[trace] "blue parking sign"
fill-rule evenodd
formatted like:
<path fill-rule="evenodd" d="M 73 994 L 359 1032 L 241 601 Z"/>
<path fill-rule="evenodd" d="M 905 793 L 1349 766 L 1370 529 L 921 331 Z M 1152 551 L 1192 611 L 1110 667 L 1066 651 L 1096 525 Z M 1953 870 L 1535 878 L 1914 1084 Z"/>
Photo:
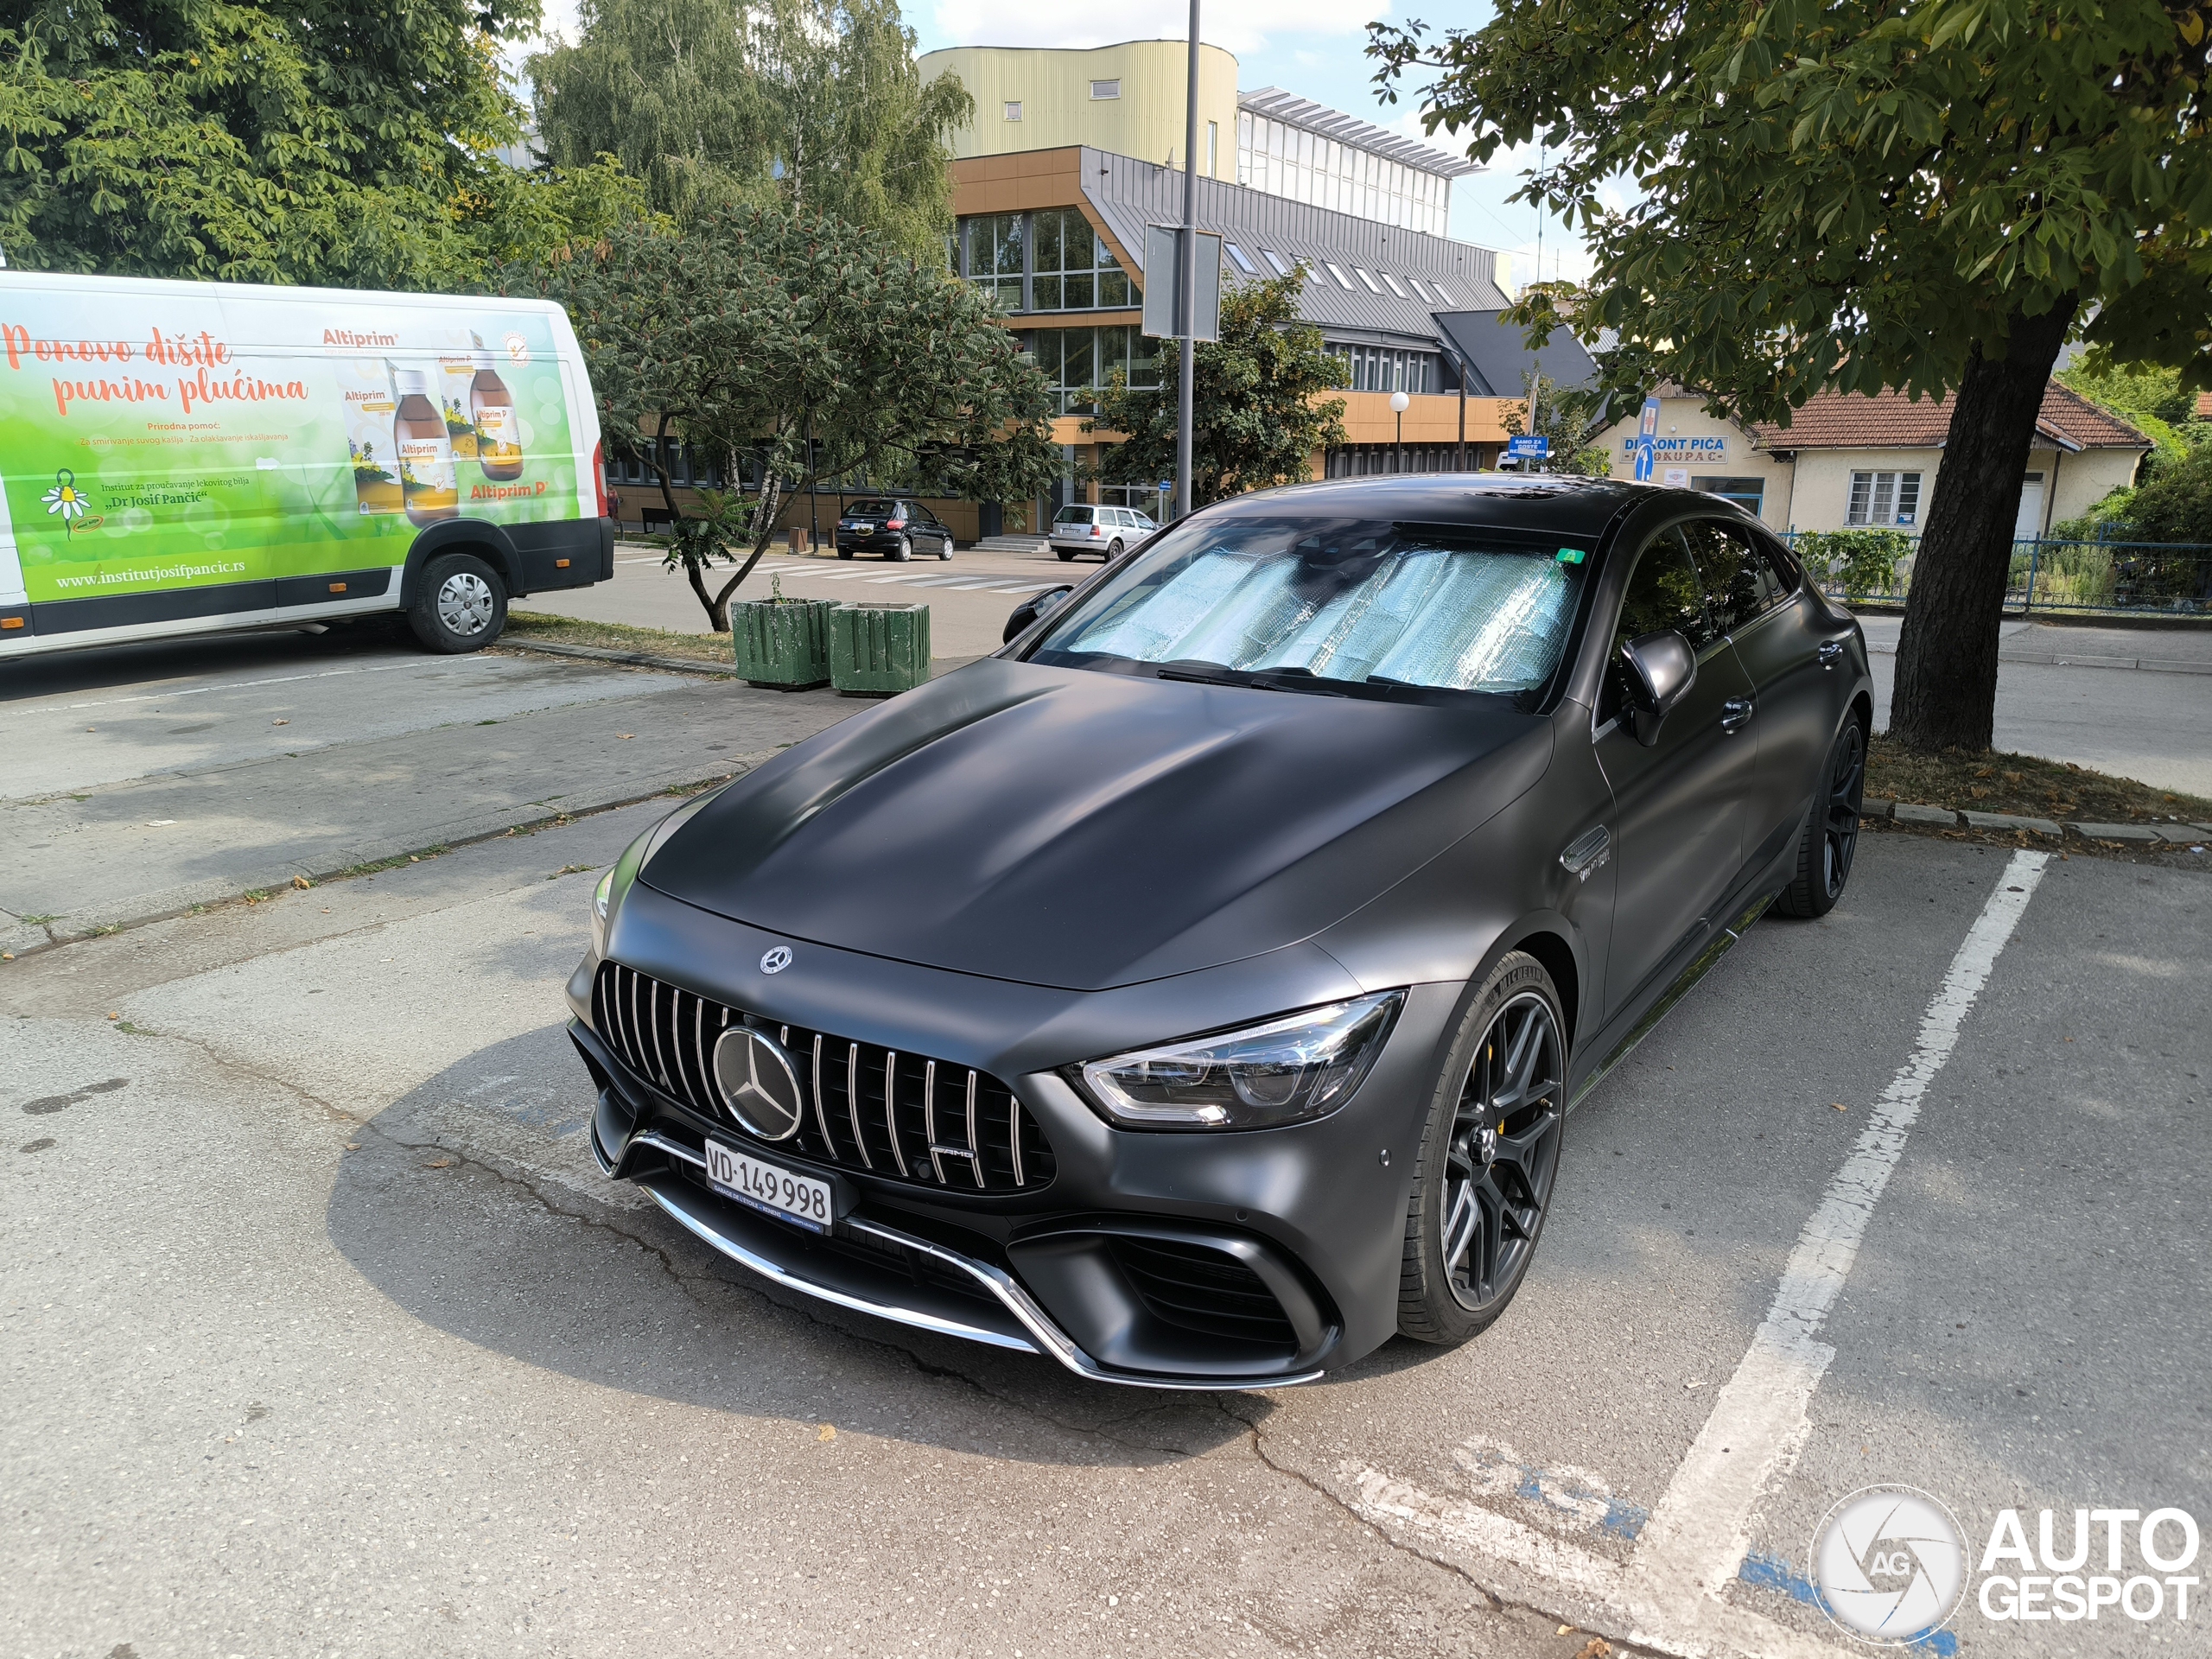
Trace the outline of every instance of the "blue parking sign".
<path fill-rule="evenodd" d="M 1661 410 L 1661 402 L 1656 395 L 1647 397 L 1642 410 L 1638 429 L 1634 443 L 1635 457 L 1633 477 L 1636 481 L 1649 482 L 1654 474 L 1656 429 Z"/>

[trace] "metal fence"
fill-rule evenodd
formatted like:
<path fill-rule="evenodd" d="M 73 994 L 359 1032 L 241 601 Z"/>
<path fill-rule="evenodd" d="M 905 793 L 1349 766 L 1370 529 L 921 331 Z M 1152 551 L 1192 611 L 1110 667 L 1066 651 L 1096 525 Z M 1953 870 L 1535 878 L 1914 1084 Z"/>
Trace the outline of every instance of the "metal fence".
<path fill-rule="evenodd" d="M 2212 615 L 2212 545 L 2037 538 L 2014 542 L 2005 600 L 2005 609 L 2014 613 Z M 1909 592 L 1917 543 L 1893 561 L 1863 552 L 1848 561 L 1833 552 L 1834 536 L 1793 531 L 1784 534 L 1827 594 L 1850 602 L 1901 603 Z"/>

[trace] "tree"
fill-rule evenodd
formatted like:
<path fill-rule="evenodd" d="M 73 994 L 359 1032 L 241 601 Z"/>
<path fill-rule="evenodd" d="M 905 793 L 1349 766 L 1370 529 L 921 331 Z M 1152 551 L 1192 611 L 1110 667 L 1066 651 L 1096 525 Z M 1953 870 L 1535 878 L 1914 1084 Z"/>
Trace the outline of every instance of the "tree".
<path fill-rule="evenodd" d="M 1611 475 L 1611 454 L 1597 441 L 1612 420 L 1613 400 L 1601 385 L 1564 386 L 1532 368 L 1522 373 L 1522 399 L 1519 405 L 1507 407 L 1503 421 L 1509 435 L 1542 435 L 1549 441 L 1549 471 L 1599 477 Z"/>
<path fill-rule="evenodd" d="M 716 631 L 728 630 L 730 599 L 765 553 L 788 499 L 834 480 L 867 480 L 867 486 L 997 499 L 1035 494 L 1058 473 L 1058 450 L 1050 442 L 1051 392 L 981 292 L 931 264 L 886 257 L 857 226 L 779 206 L 704 208 L 682 230 L 658 222 L 621 226 L 594 246 L 574 245 L 506 274 L 502 291 L 538 294 L 567 305 L 586 354 L 607 446 L 653 470 L 674 526 L 665 564 L 683 573 Z M 671 471 L 678 442 L 720 468 L 723 487 L 699 492 L 702 510 L 687 512 L 677 497 Z M 709 586 L 718 563 L 741 567 L 718 588 Z"/>
<path fill-rule="evenodd" d="M 950 226 L 948 136 L 973 114 L 973 102 L 955 76 L 922 83 L 914 60 L 914 39 L 890 0 L 586 0 L 580 42 L 557 45 L 530 60 L 543 138 L 553 162 L 576 166 L 604 149 L 649 182 L 654 207 L 683 219 L 716 207 L 781 201 L 867 228 L 893 251 L 942 261 L 944 235 Z"/>
<path fill-rule="evenodd" d="M 2092 352 L 2056 376 L 2068 387 L 2139 428 L 2156 446 L 2139 472 L 2137 481 L 2144 484 L 2184 460 L 2190 451 L 2212 442 L 2212 423 L 2194 418 L 2195 392 L 2181 385 L 2179 371 L 2166 365 L 2121 364 L 2112 360 L 2109 352 Z"/>
<path fill-rule="evenodd" d="M 2212 547 L 2212 446 L 2197 448 L 2131 493 L 2123 510 L 2124 531 L 2129 539 Z"/>
<path fill-rule="evenodd" d="M 160 0 L 129 7 L 32 0 L 0 29 L 0 243 L 15 265 L 111 274 L 446 289 L 480 281 L 490 257 L 546 243 L 561 211 L 638 212 L 616 175 L 588 152 L 568 173 L 527 179 L 503 165 L 494 151 L 520 137 L 519 111 L 502 81 L 498 44 L 536 26 L 537 0 L 443 0 L 396 8 L 364 8 L 322 0 L 259 6 L 227 0 Z"/>
<path fill-rule="evenodd" d="M 1222 293 L 1219 340 L 1198 345 L 1195 364 L 1192 500 L 1196 506 L 1236 493 L 1308 480 L 1313 452 L 1344 442 L 1344 401 L 1321 396 L 1345 384 L 1342 364 L 1325 349 L 1319 329 L 1297 320 L 1296 305 L 1304 278 L 1295 272 L 1270 281 L 1235 284 Z M 1107 447 L 1098 473 L 1109 483 L 1145 486 L 1174 475 L 1179 397 L 1174 387 L 1133 390 L 1119 369 L 1096 397 L 1096 415 L 1082 429 L 1125 433 L 1127 441 Z M 1169 372 L 1173 345 L 1160 357 L 1163 376 Z"/>
<path fill-rule="evenodd" d="M 1816 390 L 1957 391 L 1945 455 L 1926 519 L 1898 653 L 1891 731 L 1912 748 L 1987 747 L 1993 715 L 1998 625 L 2021 480 L 2045 383 L 2070 328 L 2133 360 L 2175 365 L 2190 385 L 2212 381 L 2212 126 L 2208 118 L 2206 16 L 2187 0 L 1759 0 L 1627 11 L 1597 0 L 1502 0 L 1491 22 L 1432 41 L 1420 27 L 1376 27 L 1370 43 L 1386 90 L 1414 69 L 1436 76 L 1422 93 L 1424 124 L 1466 136 L 1474 158 L 1540 139 L 1551 158 L 1519 194 L 1580 222 L 1596 260 L 1587 302 L 1571 320 L 1586 341 L 1618 329 L 1607 378 L 1624 391 L 1668 380 L 1713 389 L 1716 404 L 1743 418 L 1783 422 Z M 1534 339 L 1561 316 L 1541 292 L 1520 309 Z M 1626 181 L 1642 200 L 1613 208 L 1601 194 Z"/>

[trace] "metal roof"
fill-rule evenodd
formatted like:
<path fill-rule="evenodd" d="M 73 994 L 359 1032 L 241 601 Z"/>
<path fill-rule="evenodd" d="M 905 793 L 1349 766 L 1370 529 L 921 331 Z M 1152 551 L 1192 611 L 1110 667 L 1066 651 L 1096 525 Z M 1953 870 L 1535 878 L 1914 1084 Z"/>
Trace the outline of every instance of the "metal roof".
<path fill-rule="evenodd" d="M 1489 249 L 1398 227 L 1217 180 L 1197 179 L 1197 224 L 1236 245 L 1262 277 L 1276 275 L 1265 256 L 1271 251 L 1292 266 L 1303 262 L 1310 270 L 1299 308 L 1301 319 L 1319 326 L 1330 338 L 1354 343 L 1433 346 L 1440 337 L 1433 313 L 1471 308 L 1501 309 L 1509 302 L 1496 283 L 1497 254 Z M 1183 175 L 1165 166 L 1084 147 L 1081 162 L 1083 194 L 1141 270 L 1147 224 L 1178 225 L 1182 221 Z M 1224 268 L 1234 279 L 1246 275 L 1229 258 Z M 1433 298 L 1423 298 L 1408 279 L 1418 280 Z M 1331 266 L 1343 271 L 1348 289 L 1332 278 Z M 1363 270 L 1375 283 L 1371 290 L 1358 274 Z M 1391 278 L 1404 290 L 1402 296 L 1390 289 Z"/>
<path fill-rule="evenodd" d="M 1440 313 L 1434 320 L 1471 370 L 1469 391 L 1516 398 L 1523 394 L 1522 375 L 1533 367 L 1556 386 L 1578 387 L 1595 383 L 1599 366 L 1580 342 L 1563 326 L 1554 328 L 1542 347 L 1532 355 L 1525 343 L 1525 330 L 1505 321 L 1501 309 Z"/>
<path fill-rule="evenodd" d="M 1465 159 L 1410 140 L 1370 123 L 1271 86 L 1238 95 L 1240 109 L 1323 136 L 1337 142 L 1381 155 L 1423 172 L 1449 179 L 1486 171 Z"/>

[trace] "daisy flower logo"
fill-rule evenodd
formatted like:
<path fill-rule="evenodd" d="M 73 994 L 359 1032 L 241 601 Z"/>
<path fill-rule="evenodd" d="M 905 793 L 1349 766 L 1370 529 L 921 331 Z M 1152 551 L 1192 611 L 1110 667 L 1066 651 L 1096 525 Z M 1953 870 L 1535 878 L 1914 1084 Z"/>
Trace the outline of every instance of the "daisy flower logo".
<path fill-rule="evenodd" d="M 78 521 L 88 512 L 88 498 L 75 486 L 73 472 L 69 469 L 58 469 L 56 485 L 41 497 L 49 516 L 59 515 L 63 520 L 66 534 L 73 535 Z"/>

